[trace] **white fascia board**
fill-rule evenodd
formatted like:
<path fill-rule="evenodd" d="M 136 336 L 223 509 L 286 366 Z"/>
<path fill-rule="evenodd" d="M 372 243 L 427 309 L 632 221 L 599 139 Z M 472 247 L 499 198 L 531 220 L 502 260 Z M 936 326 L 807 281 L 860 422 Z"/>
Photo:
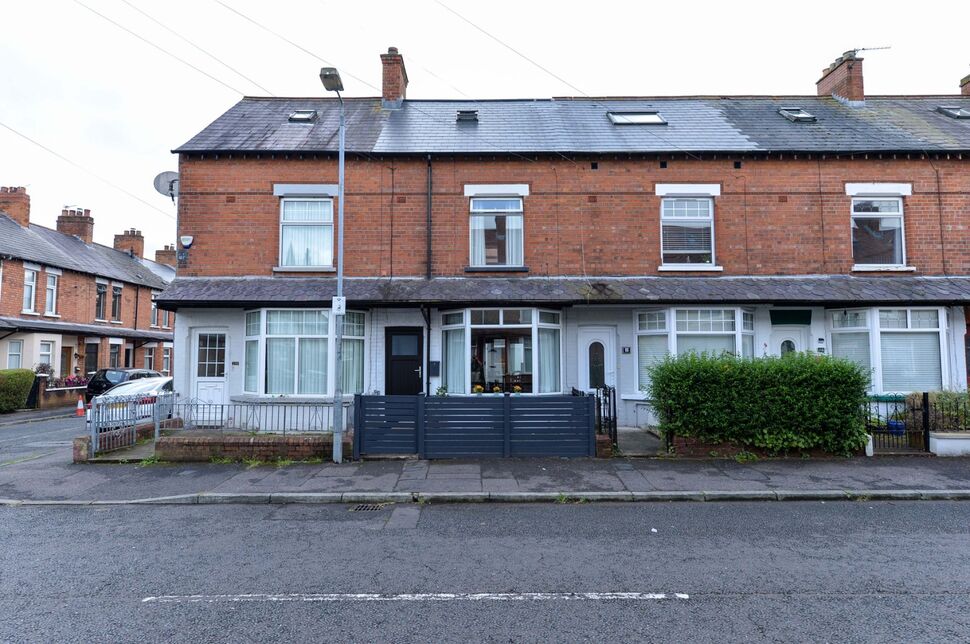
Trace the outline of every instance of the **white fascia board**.
<path fill-rule="evenodd" d="M 655 189 L 657 196 L 709 196 L 713 197 L 720 196 L 721 192 L 721 188 L 720 184 L 656 184 Z"/>
<path fill-rule="evenodd" d="M 279 197 L 335 197 L 338 193 L 338 184 L 273 184 L 273 195 Z"/>
<path fill-rule="evenodd" d="M 847 196 L 912 196 L 912 183 L 847 183 L 845 186 Z"/>
<path fill-rule="evenodd" d="M 515 196 L 524 197 L 529 195 L 529 188 L 528 184 L 464 184 L 464 196 L 469 197 L 492 196 Z"/>

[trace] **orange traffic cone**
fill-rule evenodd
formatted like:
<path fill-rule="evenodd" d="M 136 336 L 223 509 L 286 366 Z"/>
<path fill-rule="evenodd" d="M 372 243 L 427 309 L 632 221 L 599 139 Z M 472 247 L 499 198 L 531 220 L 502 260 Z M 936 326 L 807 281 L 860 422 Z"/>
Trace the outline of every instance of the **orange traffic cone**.
<path fill-rule="evenodd" d="M 79 395 L 76 410 L 76 416 L 81 417 L 85 416 L 85 409 L 83 401 L 83 396 Z"/>

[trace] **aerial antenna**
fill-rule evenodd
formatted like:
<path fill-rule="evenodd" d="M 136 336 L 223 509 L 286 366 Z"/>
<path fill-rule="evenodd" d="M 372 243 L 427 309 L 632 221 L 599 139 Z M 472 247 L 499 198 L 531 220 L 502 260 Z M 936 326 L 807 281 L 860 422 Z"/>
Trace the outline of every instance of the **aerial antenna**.
<path fill-rule="evenodd" d="M 891 49 L 891 46 L 881 46 L 877 47 L 865 47 L 852 49 L 853 55 L 855 55 L 862 51 L 866 51 L 885 50 Z"/>
<path fill-rule="evenodd" d="M 172 171 L 165 171 L 158 174 L 153 181 L 155 190 L 165 196 L 169 196 L 175 203 L 175 198 L 178 193 L 179 173 Z"/>

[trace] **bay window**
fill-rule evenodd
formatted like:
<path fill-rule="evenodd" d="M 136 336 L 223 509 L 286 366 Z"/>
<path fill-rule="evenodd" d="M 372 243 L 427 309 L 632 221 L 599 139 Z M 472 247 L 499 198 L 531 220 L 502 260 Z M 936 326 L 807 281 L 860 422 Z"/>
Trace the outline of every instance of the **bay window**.
<path fill-rule="evenodd" d="M 905 253 L 902 199 L 897 197 L 892 198 L 882 197 L 866 199 L 854 198 L 852 202 L 851 224 L 853 257 L 856 266 L 900 267 L 905 265 Z"/>
<path fill-rule="evenodd" d="M 280 268 L 330 268 L 333 264 L 333 199 L 304 199 L 284 198 L 281 202 L 280 231 L 280 253 L 279 258 Z"/>
<path fill-rule="evenodd" d="M 519 198 L 472 198 L 470 218 L 470 267 L 522 267 L 524 263 L 523 220 L 523 200 Z"/>
<path fill-rule="evenodd" d="M 521 393 L 557 393 L 561 391 L 561 316 L 559 312 L 525 308 L 490 308 L 448 312 L 442 314 L 442 386 L 450 393 L 488 392 Z"/>
<path fill-rule="evenodd" d="M 246 393 L 274 395 L 321 396 L 332 394 L 334 388 L 333 369 L 333 318 L 329 309 L 269 310 L 247 311 L 245 319 L 244 364 L 243 388 Z M 341 373 L 345 394 L 362 393 L 364 386 L 364 313 L 348 312 L 345 317 Z"/>

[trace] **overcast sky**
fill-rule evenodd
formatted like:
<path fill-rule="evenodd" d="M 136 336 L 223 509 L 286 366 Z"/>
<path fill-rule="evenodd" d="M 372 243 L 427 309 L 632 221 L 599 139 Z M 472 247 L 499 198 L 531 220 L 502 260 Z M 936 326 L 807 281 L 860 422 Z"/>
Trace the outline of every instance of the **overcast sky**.
<path fill-rule="evenodd" d="M 592 2 L 501 0 L 440 0 L 444 4 L 569 83 L 539 69 L 432 0 L 409 0 L 360 2 L 221 0 L 309 52 L 287 43 L 213 0 L 53 0 L 3 3 L 0 48 L 0 124 L 13 128 L 135 196 L 130 196 L 0 127 L 0 185 L 27 187 L 32 199 L 32 221 L 53 227 L 62 205 L 91 208 L 97 242 L 110 244 L 113 234 L 133 225 L 146 235 L 146 254 L 175 239 L 174 205 L 152 189 L 152 178 L 162 170 L 176 170 L 178 160 L 168 151 L 186 141 L 244 95 L 314 96 L 323 94 L 317 75 L 323 59 L 341 69 L 348 96 L 375 96 L 380 85 L 380 54 L 393 44 L 403 53 L 409 77 L 408 98 L 492 98 L 561 96 L 586 95 L 666 95 L 813 94 L 821 69 L 848 48 L 891 46 L 890 50 L 865 52 L 865 86 L 868 94 L 958 94 L 958 80 L 970 72 L 970 48 L 966 37 L 970 11 L 962 2 L 739 2 Z M 155 45 L 144 42 L 82 6 L 81 2 Z M 235 72 L 194 48 L 187 40 L 216 56 Z M 212 78 L 165 54 L 162 49 L 195 66 Z"/>

